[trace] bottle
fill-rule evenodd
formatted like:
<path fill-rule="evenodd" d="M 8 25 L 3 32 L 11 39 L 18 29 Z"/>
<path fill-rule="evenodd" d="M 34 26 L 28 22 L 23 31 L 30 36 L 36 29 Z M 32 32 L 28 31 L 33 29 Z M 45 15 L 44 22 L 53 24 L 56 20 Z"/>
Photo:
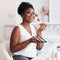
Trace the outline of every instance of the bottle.
<path fill-rule="evenodd" d="M 57 46 L 57 56 L 56 60 L 60 60 L 60 46 Z"/>
<path fill-rule="evenodd" d="M 51 56 L 51 60 L 56 60 L 56 57 L 54 51 L 52 51 Z"/>

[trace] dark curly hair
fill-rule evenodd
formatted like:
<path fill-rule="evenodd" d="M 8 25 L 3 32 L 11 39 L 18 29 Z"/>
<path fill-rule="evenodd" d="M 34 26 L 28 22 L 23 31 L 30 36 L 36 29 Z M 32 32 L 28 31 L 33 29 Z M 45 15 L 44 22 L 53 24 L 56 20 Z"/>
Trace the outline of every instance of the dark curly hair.
<path fill-rule="evenodd" d="M 22 14 L 26 9 L 31 8 L 34 10 L 33 6 L 29 3 L 27 2 L 22 2 L 19 6 L 17 11 L 19 15 L 23 15 Z"/>

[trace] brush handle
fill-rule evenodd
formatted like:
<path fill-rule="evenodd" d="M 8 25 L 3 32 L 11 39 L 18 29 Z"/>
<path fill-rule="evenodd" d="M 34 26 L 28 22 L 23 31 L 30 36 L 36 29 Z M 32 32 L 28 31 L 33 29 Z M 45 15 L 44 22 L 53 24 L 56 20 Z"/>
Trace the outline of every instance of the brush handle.
<path fill-rule="evenodd" d="M 45 39 L 39 36 L 34 36 L 34 38 L 35 38 L 39 41 L 45 43 L 47 42 Z"/>

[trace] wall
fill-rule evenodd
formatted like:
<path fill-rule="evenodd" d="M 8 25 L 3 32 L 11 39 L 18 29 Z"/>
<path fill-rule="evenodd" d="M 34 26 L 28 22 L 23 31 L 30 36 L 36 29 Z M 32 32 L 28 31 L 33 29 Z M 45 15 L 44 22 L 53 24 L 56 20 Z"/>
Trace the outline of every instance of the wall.
<path fill-rule="evenodd" d="M 50 0 L 50 22 L 53 22 L 60 23 L 60 6 L 59 8 L 60 4 L 60 0 Z"/>
<path fill-rule="evenodd" d="M 14 0 L 15 1 L 9 0 L 0 0 L 0 40 L 2 40 L 4 35 L 4 25 L 11 25 L 12 23 L 12 25 L 16 24 L 15 18 L 16 20 L 15 16 L 16 18 L 16 1 Z"/>

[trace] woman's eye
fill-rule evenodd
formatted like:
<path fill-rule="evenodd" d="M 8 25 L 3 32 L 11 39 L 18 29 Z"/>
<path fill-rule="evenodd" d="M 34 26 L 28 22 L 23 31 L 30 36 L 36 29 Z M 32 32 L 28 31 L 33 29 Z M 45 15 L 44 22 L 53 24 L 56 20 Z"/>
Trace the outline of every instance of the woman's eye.
<path fill-rule="evenodd" d="M 32 12 L 25 12 L 28 14 L 33 14 L 34 16 L 35 12 L 30 13 Z"/>
<path fill-rule="evenodd" d="M 31 14 L 36 14 L 34 12 Z"/>
<path fill-rule="evenodd" d="M 27 12 L 28 15 L 30 12 Z"/>

